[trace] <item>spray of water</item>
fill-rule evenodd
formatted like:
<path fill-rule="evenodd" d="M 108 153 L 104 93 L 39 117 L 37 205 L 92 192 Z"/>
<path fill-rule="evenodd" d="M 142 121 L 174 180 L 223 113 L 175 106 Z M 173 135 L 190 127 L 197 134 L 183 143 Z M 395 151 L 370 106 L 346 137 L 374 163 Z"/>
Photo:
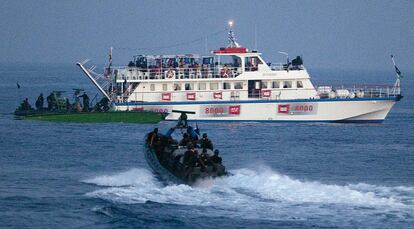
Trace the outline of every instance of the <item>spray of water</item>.
<path fill-rule="evenodd" d="M 365 184 L 339 185 L 329 185 L 318 182 L 302 181 L 278 173 L 268 168 L 256 169 L 241 169 L 233 171 L 233 176 L 216 179 L 209 179 L 201 181 L 194 187 L 183 185 L 163 185 L 149 170 L 136 168 L 131 170 L 111 175 L 105 175 L 85 180 L 83 182 L 103 186 L 95 191 L 85 194 L 89 197 L 102 199 L 116 203 L 131 204 L 145 203 L 149 201 L 165 204 L 172 204 L 199 207 L 209 207 L 217 215 L 224 214 L 230 217 L 256 218 L 273 220 L 286 219 L 302 219 L 316 216 L 349 217 L 384 214 L 392 214 L 397 217 L 414 217 L 414 187 L 388 187 Z"/>

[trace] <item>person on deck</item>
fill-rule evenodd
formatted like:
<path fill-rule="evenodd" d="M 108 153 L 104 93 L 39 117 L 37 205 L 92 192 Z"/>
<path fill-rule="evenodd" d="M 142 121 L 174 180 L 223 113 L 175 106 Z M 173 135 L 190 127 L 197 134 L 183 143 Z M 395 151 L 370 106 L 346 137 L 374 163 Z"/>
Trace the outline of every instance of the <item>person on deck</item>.
<path fill-rule="evenodd" d="M 23 100 L 21 107 L 22 105 L 22 110 L 27 111 L 32 110 L 32 108 L 28 100 L 28 98 L 25 98 L 24 102 Z"/>
<path fill-rule="evenodd" d="M 192 177 L 191 172 L 192 172 L 194 167 L 197 167 L 199 163 L 198 156 L 198 152 L 195 150 L 194 145 L 190 144 L 188 145 L 188 149 L 184 154 L 183 163 L 185 167 L 184 172 L 184 177 L 189 180 L 192 180 Z"/>
<path fill-rule="evenodd" d="M 83 99 L 83 110 L 84 112 L 88 112 L 89 110 L 89 99 L 88 95 L 84 92 L 84 94 L 78 97 L 82 97 Z"/>
<path fill-rule="evenodd" d="M 66 98 L 66 110 L 68 111 L 72 111 L 72 105 L 69 100 L 70 99 Z"/>
<path fill-rule="evenodd" d="M 197 148 L 196 144 L 200 143 L 199 142 L 199 136 L 195 131 L 193 127 L 189 126 L 188 125 L 186 132 L 189 137 L 190 140 L 192 144 L 194 144 Z"/>
<path fill-rule="evenodd" d="M 187 117 L 186 113 L 182 112 L 184 113 L 181 113 L 180 118 L 179 116 L 177 127 L 187 127 L 188 125 L 188 120 L 187 122 L 188 117 Z"/>
<path fill-rule="evenodd" d="M 206 133 L 203 133 L 202 137 L 199 141 L 200 145 L 202 149 L 208 149 L 213 150 L 213 146 L 212 142 L 208 137 Z"/>
<path fill-rule="evenodd" d="M 36 108 L 38 111 L 43 110 L 44 100 L 42 92 L 37 99 L 35 104 Z"/>
<path fill-rule="evenodd" d="M 149 144 L 149 145 L 151 148 L 156 140 L 157 140 L 158 136 L 158 128 L 155 128 L 154 130 L 147 135 L 148 136 L 147 140 Z"/>
<path fill-rule="evenodd" d="M 183 139 L 179 142 L 179 146 L 187 146 L 190 142 L 191 144 L 191 139 L 187 133 L 184 133 L 183 135 Z"/>
<path fill-rule="evenodd" d="M 192 144 L 189 144 L 187 148 L 188 149 L 184 154 L 183 162 L 186 167 L 188 168 L 192 168 L 192 167 L 196 166 L 197 162 L 197 156 L 198 152 L 197 152 Z"/>
<path fill-rule="evenodd" d="M 54 92 L 50 93 L 49 97 L 48 95 L 47 97 L 48 109 L 50 111 L 55 110 L 56 106 L 56 100 L 54 94 L 52 93 Z"/>
<path fill-rule="evenodd" d="M 110 105 L 109 103 L 109 99 L 105 97 L 103 97 L 95 106 L 94 110 L 99 112 L 108 111 L 110 109 L 109 105 Z"/>
<path fill-rule="evenodd" d="M 219 155 L 219 150 L 216 149 L 214 152 L 214 155 L 210 157 L 211 162 L 215 163 L 216 164 L 220 164 L 222 163 L 222 159 Z"/>
<path fill-rule="evenodd" d="M 202 171 L 206 169 L 207 167 L 207 166 L 211 165 L 211 162 L 209 158 L 207 153 L 207 149 L 205 147 L 202 151 L 202 152 L 199 156 L 199 163 L 201 166 Z"/>

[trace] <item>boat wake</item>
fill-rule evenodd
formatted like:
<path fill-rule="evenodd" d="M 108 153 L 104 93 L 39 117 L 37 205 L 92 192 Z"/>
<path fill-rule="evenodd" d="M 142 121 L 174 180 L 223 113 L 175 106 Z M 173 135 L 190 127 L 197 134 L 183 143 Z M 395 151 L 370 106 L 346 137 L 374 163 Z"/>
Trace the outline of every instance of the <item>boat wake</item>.
<path fill-rule="evenodd" d="M 203 180 L 193 187 L 185 185 L 163 185 L 149 170 L 137 168 L 117 174 L 100 176 L 82 181 L 86 183 L 102 186 L 100 189 L 86 194 L 88 197 L 106 200 L 114 203 L 135 204 L 150 202 L 188 206 L 204 208 L 201 214 L 207 214 L 213 216 L 239 217 L 247 219 L 288 220 L 309 220 L 318 216 L 327 221 L 337 223 L 349 219 L 355 222 L 369 222 L 370 218 L 376 221 L 381 221 L 389 219 L 406 221 L 407 219 L 414 220 L 414 187 L 399 186 L 395 187 L 388 187 L 365 184 L 339 185 L 330 185 L 312 181 L 301 181 L 265 168 L 256 170 L 248 169 L 242 169 L 230 171 L 235 175 L 212 180 Z"/>

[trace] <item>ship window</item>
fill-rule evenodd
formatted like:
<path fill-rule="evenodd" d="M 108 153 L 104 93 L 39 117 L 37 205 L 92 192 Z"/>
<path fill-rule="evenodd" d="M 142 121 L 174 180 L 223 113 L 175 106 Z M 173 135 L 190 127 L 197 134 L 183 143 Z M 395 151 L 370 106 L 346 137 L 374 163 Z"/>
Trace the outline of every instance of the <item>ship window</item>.
<path fill-rule="evenodd" d="M 261 84 L 261 88 L 263 89 L 267 89 L 267 82 L 266 81 L 262 81 Z"/>
<path fill-rule="evenodd" d="M 180 91 L 181 89 L 181 85 L 179 83 L 175 83 L 174 86 L 174 90 L 176 91 Z"/>
<path fill-rule="evenodd" d="M 258 65 L 263 63 L 261 61 L 258 57 L 246 57 L 245 60 L 245 71 L 257 71 L 258 69 Z"/>
<path fill-rule="evenodd" d="M 303 84 L 302 81 L 297 81 L 297 88 L 303 88 Z"/>
<path fill-rule="evenodd" d="M 224 82 L 223 85 L 223 89 L 231 89 L 231 86 L 229 82 Z"/>
<path fill-rule="evenodd" d="M 185 83 L 185 90 L 194 90 L 194 83 Z"/>
<path fill-rule="evenodd" d="M 163 91 L 167 91 L 168 89 L 168 85 L 166 84 L 162 84 Z"/>
<path fill-rule="evenodd" d="M 279 81 L 273 81 L 272 84 L 272 88 L 279 88 L 280 86 L 279 87 L 280 83 Z"/>
<path fill-rule="evenodd" d="M 155 91 L 155 84 L 150 84 L 150 91 Z"/>
<path fill-rule="evenodd" d="M 234 89 L 243 89 L 243 82 L 235 82 L 234 85 Z"/>
<path fill-rule="evenodd" d="M 206 90 L 206 83 L 199 83 L 199 90 Z"/>
<path fill-rule="evenodd" d="M 283 88 L 292 88 L 292 82 L 290 81 L 283 81 Z"/>
<path fill-rule="evenodd" d="M 217 82 L 214 82 L 210 83 L 210 90 L 218 90 L 218 83 Z"/>

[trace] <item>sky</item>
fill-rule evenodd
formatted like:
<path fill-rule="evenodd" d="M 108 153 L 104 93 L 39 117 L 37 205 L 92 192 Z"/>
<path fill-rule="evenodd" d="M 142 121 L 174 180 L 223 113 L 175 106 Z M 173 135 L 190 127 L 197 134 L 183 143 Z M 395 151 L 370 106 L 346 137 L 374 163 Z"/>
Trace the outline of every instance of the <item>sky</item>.
<path fill-rule="evenodd" d="M 291 58 L 301 54 L 307 68 L 386 70 L 392 67 L 389 54 L 394 54 L 401 70 L 414 71 L 414 1 L 372 1 L 336 0 L 290 1 L 242 0 L 238 1 L 222 0 L 177 1 L 169 0 L 134 1 L 78 0 L 34 0 L 30 1 L 14 0 L 0 0 L 0 62 L 13 63 L 75 63 L 89 58 L 96 64 L 107 64 L 109 47 L 113 46 L 113 61 L 115 65 L 126 65 L 134 54 L 174 54 L 195 53 L 204 54 L 208 51 L 228 45 L 226 28 L 228 19 L 234 20 L 234 29 L 238 42 L 245 47 L 259 50 L 267 62 L 281 62 L 286 59 L 277 51 L 288 52 Z"/>

